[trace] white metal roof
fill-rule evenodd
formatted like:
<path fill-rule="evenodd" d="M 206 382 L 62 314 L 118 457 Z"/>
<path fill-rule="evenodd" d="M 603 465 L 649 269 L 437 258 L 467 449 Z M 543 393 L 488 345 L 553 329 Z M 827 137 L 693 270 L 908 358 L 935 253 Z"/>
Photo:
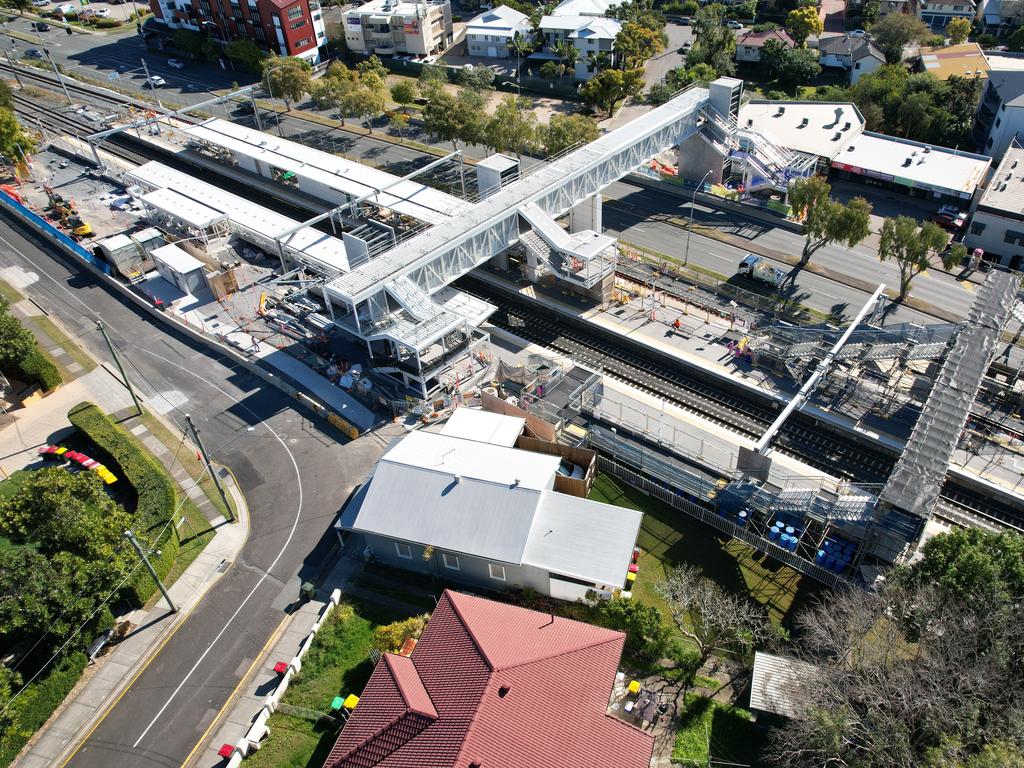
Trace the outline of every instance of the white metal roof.
<path fill-rule="evenodd" d="M 992 161 L 989 157 L 872 133 L 865 132 L 851 142 L 847 148 L 833 159 L 832 166 L 914 188 L 956 195 L 966 199 L 970 197 L 984 177 Z"/>
<path fill-rule="evenodd" d="M 622 29 L 621 23 L 613 19 L 594 17 L 590 17 L 588 21 L 569 34 L 568 38 L 574 38 L 589 39 L 593 38 L 602 39 L 614 39 Z"/>
<path fill-rule="evenodd" d="M 100 240 L 95 244 L 106 249 L 112 253 L 126 247 L 134 247 L 135 243 L 127 234 L 119 233 Z"/>
<path fill-rule="evenodd" d="M 572 15 L 583 16 L 602 16 L 608 11 L 611 6 L 616 4 L 614 0 L 564 0 L 552 10 L 552 15 L 561 16 L 568 16 Z"/>
<path fill-rule="evenodd" d="M 141 198 L 144 202 L 154 208 L 170 215 L 188 225 L 199 229 L 203 229 L 228 219 L 227 215 L 200 202 L 189 198 L 171 189 L 161 188 L 148 193 Z"/>
<path fill-rule="evenodd" d="M 751 684 L 750 708 L 792 718 L 796 713 L 795 703 L 800 694 L 800 688 L 811 681 L 816 672 L 814 665 L 793 658 L 777 656 L 757 651 L 755 655 Z"/>
<path fill-rule="evenodd" d="M 512 38 L 519 30 L 529 29 L 529 17 L 522 13 L 504 5 L 484 12 L 466 22 L 467 34 L 488 34 Z"/>
<path fill-rule="evenodd" d="M 174 272 L 180 274 L 186 274 L 195 270 L 204 270 L 204 264 L 176 244 L 168 244 L 152 251 L 151 255 L 155 260 L 164 264 Z"/>
<path fill-rule="evenodd" d="M 222 148 L 238 155 L 260 161 L 355 197 L 360 197 L 389 186 L 387 191 L 370 197 L 367 201 L 432 224 L 444 222 L 470 207 L 468 202 L 412 180 L 401 181 L 394 175 L 311 147 L 221 119 L 212 119 L 184 131 L 192 137 Z"/>
<path fill-rule="evenodd" d="M 464 318 L 470 325 L 477 327 L 487 320 L 498 308 L 484 300 L 450 286 L 446 286 L 431 297 L 435 303 L 445 310 Z"/>
<path fill-rule="evenodd" d="M 541 498 L 522 560 L 527 564 L 563 575 L 614 588 L 620 587 L 626 575 L 642 519 L 642 512 L 551 491 L 541 492 Z"/>
<path fill-rule="evenodd" d="M 455 410 L 442 427 L 441 434 L 452 437 L 498 445 L 510 448 L 515 446 L 516 441 L 523 431 L 525 423 L 525 419 L 467 407 L 462 407 Z"/>
<path fill-rule="evenodd" d="M 263 247 L 277 235 L 301 223 L 287 217 L 157 162 L 151 161 L 130 171 L 128 176 L 148 189 L 170 189 L 187 199 L 198 202 L 213 210 L 226 214 L 233 230 L 241 237 Z M 349 268 L 346 249 L 342 240 L 325 234 L 312 227 L 305 227 L 287 238 L 284 242 L 290 251 L 334 270 L 345 272 Z"/>
<path fill-rule="evenodd" d="M 865 121 L 853 103 L 838 103 L 795 101 L 751 101 L 740 107 L 737 123 L 741 129 L 749 128 L 764 134 L 777 145 L 802 153 L 832 159 L 863 131 Z"/>

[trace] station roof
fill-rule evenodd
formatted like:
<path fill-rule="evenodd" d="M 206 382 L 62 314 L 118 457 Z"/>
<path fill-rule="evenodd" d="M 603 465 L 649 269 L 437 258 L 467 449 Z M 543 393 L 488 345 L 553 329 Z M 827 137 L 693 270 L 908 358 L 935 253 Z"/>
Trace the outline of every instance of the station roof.
<path fill-rule="evenodd" d="M 995 175 L 980 200 L 978 210 L 1001 214 L 1020 220 L 1024 217 L 1024 148 L 1011 146 L 1004 156 Z"/>
<path fill-rule="evenodd" d="M 224 213 L 186 196 L 172 189 L 160 188 L 146 194 L 141 198 L 146 204 L 171 216 L 189 226 L 199 229 L 204 229 L 226 220 L 228 216 Z"/>
<path fill-rule="evenodd" d="M 833 159 L 855 138 L 863 132 L 864 120 L 856 105 L 849 103 L 794 101 L 764 101 L 752 100 L 740 108 L 737 122 L 741 129 L 752 129 L 765 135 L 777 145 L 809 155 Z"/>
<path fill-rule="evenodd" d="M 300 223 L 285 216 L 155 161 L 151 161 L 132 170 L 128 176 L 149 188 L 171 190 L 190 202 L 200 204 L 214 211 L 226 214 L 233 230 L 244 239 L 263 243 Z M 299 255 L 333 270 L 344 272 L 349 268 L 346 249 L 342 241 L 311 227 L 305 227 L 286 238 L 285 247 Z"/>
<path fill-rule="evenodd" d="M 464 318 L 470 325 L 477 327 L 489 318 L 498 309 L 494 305 L 484 300 L 450 286 L 446 286 L 431 297 L 435 303 L 445 310 Z"/>
<path fill-rule="evenodd" d="M 921 47 L 920 52 L 920 67 L 922 71 L 929 73 L 941 80 L 945 80 L 952 76 L 971 77 L 979 77 L 988 73 L 990 69 L 989 63 L 979 45 L 973 42 L 956 45 L 933 47 Z"/>
<path fill-rule="evenodd" d="M 937 192 L 969 199 L 983 179 L 991 163 L 990 157 L 868 132 L 864 132 L 833 160 L 832 167 L 913 188 Z"/>
<path fill-rule="evenodd" d="M 355 198 L 370 194 L 368 202 L 432 224 L 442 223 L 471 207 L 466 201 L 412 180 L 403 180 L 389 173 L 319 150 L 260 131 L 220 119 L 212 119 L 184 131 L 193 138 L 217 146 L 236 155 L 253 159 L 345 193 Z M 376 191 L 386 187 L 388 192 L 372 195 Z"/>

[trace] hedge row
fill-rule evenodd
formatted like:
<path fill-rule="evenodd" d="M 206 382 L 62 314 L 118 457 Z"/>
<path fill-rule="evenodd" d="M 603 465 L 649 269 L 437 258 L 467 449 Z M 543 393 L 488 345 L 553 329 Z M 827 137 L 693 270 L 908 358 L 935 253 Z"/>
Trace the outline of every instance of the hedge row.
<path fill-rule="evenodd" d="M 172 517 L 177 505 L 177 495 L 173 481 L 165 471 L 150 455 L 140 448 L 132 437 L 118 426 L 94 404 L 83 401 L 68 412 L 69 421 L 99 447 L 102 455 L 97 457 L 113 472 L 133 487 L 137 496 L 136 516 L 137 524 L 136 534 L 142 541 L 149 541 L 151 550 L 160 550 L 159 556 L 153 551 L 149 559 L 160 577 L 164 578 L 170 570 L 180 546 L 176 528 L 166 524 Z M 143 568 L 130 585 L 139 602 L 144 602 L 156 589 L 150 577 Z"/>
<path fill-rule="evenodd" d="M 47 391 L 51 391 L 62 383 L 62 377 L 57 367 L 37 349 L 17 364 L 22 377 L 29 382 L 36 383 Z"/>
<path fill-rule="evenodd" d="M 75 686 L 87 664 L 86 655 L 80 651 L 71 654 L 65 658 L 44 678 L 31 684 L 21 695 L 12 707 L 12 724 L 0 734 L 0 766 L 7 766 L 11 764 L 31 737 L 39 730 Z"/>

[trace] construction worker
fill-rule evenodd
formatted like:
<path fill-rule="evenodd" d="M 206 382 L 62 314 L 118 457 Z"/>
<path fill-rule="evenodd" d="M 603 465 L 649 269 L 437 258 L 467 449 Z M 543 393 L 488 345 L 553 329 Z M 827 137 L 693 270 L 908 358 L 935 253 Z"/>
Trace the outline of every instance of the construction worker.
<path fill-rule="evenodd" d="M 677 317 L 674 321 L 673 323 L 673 327 L 676 333 L 680 332 L 681 324 L 680 318 Z"/>

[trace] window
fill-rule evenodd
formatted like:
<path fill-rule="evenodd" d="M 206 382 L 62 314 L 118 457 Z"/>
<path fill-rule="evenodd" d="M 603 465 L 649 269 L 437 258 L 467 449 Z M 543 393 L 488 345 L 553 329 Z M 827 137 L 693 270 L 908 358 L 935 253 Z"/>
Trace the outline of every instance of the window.
<path fill-rule="evenodd" d="M 1001 122 L 1001 118 L 997 118 L 995 122 L 995 127 L 997 128 L 1000 126 Z"/>
<path fill-rule="evenodd" d="M 445 568 L 456 571 L 460 571 L 460 565 L 458 557 L 454 555 L 450 555 L 446 553 L 442 553 L 442 560 Z"/>
<path fill-rule="evenodd" d="M 297 48 L 305 46 L 311 44 L 311 38 L 306 37 L 300 40 L 293 45 Z"/>
<path fill-rule="evenodd" d="M 504 566 L 492 564 L 488 564 L 489 574 L 491 579 L 502 581 L 506 580 L 505 570 Z"/>
<path fill-rule="evenodd" d="M 986 227 L 986 222 L 972 222 L 971 226 L 970 231 L 972 235 L 981 235 Z"/>
<path fill-rule="evenodd" d="M 262 26 L 254 26 L 254 35 L 257 40 L 262 42 L 265 41 L 265 34 Z"/>
<path fill-rule="evenodd" d="M 1008 230 L 1004 236 L 1004 243 L 1019 245 L 1024 245 L 1024 233 Z"/>
<path fill-rule="evenodd" d="M 857 62 L 854 67 L 854 69 L 859 70 L 861 66 L 860 62 Z"/>
<path fill-rule="evenodd" d="M 402 542 L 395 542 L 395 548 L 398 557 L 404 559 L 412 559 L 412 554 L 410 545 Z"/>
<path fill-rule="evenodd" d="M 303 17 L 303 10 L 301 5 L 296 5 L 287 10 L 287 18 L 290 20 L 294 20 Z"/>
<path fill-rule="evenodd" d="M 290 24 L 290 29 L 295 30 L 304 27 L 308 22 L 304 19 Z"/>

